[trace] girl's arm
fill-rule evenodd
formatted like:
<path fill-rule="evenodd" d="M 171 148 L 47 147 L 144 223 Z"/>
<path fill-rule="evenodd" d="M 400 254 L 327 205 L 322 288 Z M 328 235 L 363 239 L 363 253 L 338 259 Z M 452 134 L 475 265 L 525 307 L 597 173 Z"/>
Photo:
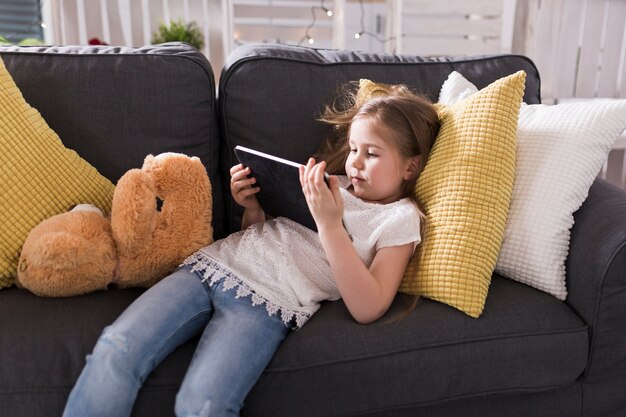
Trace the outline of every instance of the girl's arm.
<path fill-rule="evenodd" d="M 241 230 L 245 230 L 251 225 L 257 223 L 265 222 L 266 218 L 264 211 L 261 209 L 253 209 L 245 208 L 242 218 L 242 223 Z"/>
<path fill-rule="evenodd" d="M 231 179 L 230 183 L 231 193 L 235 202 L 245 208 L 242 218 L 242 230 L 255 223 L 262 222 L 266 220 L 265 214 L 261 207 L 255 194 L 259 192 L 260 188 L 254 185 L 256 181 L 255 177 L 247 178 L 252 171 L 248 168 L 240 164 L 233 166 L 230 170 Z"/>
<path fill-rule="evenodd" d="M 326 254 L 339 291 L 348 309 L 355 320 L 361 323 L 370 323 L 381 317 L 388 309 L 396 294 L 413 251 L 413 243 L 383 248 L 377 252 L 369 269 L 361 261 L 342 223 L 343 209 L 343 200 L 339 190 L 338 179 L 332 175 L 329 189 L 324 182 L 323 177 L 325 166 L 323 162 L 316 165 L 311 159 L 306 167 L 301 168 L 301 180 L 307 201 L 317 225 L 320 239 Z"/>
<path fill-rule="evenodd" d="M 365 324 L 373 322 L 379 318 L 387 311 L 393 300 L 401 283 L 406 268 L 413 252 L 413 243 L 382 248 L 377 252 L 369 269 L 363 263 L 357 254 L 344 228 L 325 228 L 319 231 L 319 235 L 339 291 L 350 313 L 357 322 Z"/>

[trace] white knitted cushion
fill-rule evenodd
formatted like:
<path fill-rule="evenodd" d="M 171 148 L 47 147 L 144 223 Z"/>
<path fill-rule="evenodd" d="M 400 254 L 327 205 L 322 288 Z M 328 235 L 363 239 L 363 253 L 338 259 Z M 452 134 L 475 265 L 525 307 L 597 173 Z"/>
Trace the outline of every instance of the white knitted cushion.
<path fill-rule="evenodd" d="M 496 265 L 496 271 L 502 275 L 544 291 L 563 301 L 567 295 L 565 280 L 565 262 L 569 248 L 570 230 L 574 222 L 573 215 L 586 198 L 590 187 L 601 168 L 616 138 L 626 127 L 626 100 L 607 100 L 576 103 L 559 104 L 555 106 L 522 104 L 519 116 L 516 171 L 508 219 L 505 228 L 503 243 Z M 478 90 L 457 72 L 452 72 L 442 87 L 439 101 L 448 106 Z"/>

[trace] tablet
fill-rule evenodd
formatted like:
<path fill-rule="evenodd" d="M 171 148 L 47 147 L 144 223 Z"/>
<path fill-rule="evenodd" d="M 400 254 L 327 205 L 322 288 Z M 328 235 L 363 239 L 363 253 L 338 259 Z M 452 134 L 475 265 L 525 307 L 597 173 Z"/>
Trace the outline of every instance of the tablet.
<path fill-rule="evenodd" d="M 243 165 L 251 169 L 251 176 L 256 178 L 260 190 L 256 195 L 259 202 L 266 215 L 274 217 L 287 217 L 317 232 L 317 227 L 308 207 L 299 178 L 299 168 L 302 164 L 238 145 L 234 149 L 236 156 Z M 329 177 L 325 172 L 325 179 L 328 185 Z"/>

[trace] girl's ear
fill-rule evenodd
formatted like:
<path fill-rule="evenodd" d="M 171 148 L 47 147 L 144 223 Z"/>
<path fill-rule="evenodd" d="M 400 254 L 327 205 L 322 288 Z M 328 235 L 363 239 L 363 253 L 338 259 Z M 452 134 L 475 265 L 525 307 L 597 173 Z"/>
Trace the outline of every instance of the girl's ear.
<path fill-rule="evenodd" d="M 404 180 L 410 180 L 415 179 L 420 171 L 421 163 L 422 159 L 420 155 L 409 157 L 409 163 L 407 167 L 403 176 Z"/>

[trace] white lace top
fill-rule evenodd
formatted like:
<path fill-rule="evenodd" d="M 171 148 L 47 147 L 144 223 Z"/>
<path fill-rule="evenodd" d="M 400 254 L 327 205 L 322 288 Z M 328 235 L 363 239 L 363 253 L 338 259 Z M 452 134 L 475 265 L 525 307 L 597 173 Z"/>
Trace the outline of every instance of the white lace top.
<path fill-rule="evenodd" d="M 235 233 L 200 250 L 186 260 L 184 265 L 192 265 L 192 270 L 202 272 L 203 277 L 212 285 L 223 279 L 226 289 L 237 288 L 237 297 L 250 297 L 254 305 L 264 304 L 269 314 L 279 314 L 285 324 L 299 329 L 319 307 L 321 300 L 335 300 L 340 298 L 331 270 L 317 233 L 286 218 L 280 217 L 263 223 L 254 224 L 245 230 Z M 341 191 L 344 201 L 344 223 L 360 258 L 369 267 L 378 249 L 414 242 L 414 248 L 420 241 L 420 220 L 416 206 L 407 198 L 388 204 L 378 204 L 365 202 L 350 194 L 346 189 L 349 185 L 348 177 L 340 177 Z"/>

